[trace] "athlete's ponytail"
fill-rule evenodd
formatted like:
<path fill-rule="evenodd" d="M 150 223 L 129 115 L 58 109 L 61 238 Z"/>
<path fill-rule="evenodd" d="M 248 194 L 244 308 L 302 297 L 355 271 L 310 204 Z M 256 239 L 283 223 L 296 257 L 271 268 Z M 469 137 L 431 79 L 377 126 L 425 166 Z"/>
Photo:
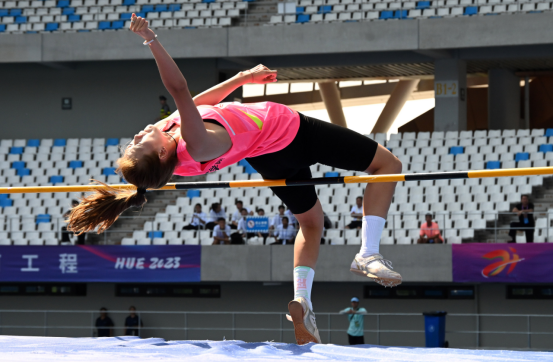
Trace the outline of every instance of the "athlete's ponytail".
<path fill-rule="evenodd" d="M 147 200 L 145 196 L 147 188 L 157 189 L 168 183 L 172 176 L 179 159 L 174 155 L 162 162 L 154 151 L 152 154 L 143 155 L 140 159 L 124 156 L 117 161 L 118 167 L 116 171 L 122 174 L 126 181 L 136 186 L 137 191 L 119 190 L 111 188 L 104 183 L 99 182 L 108 188 L 98 189 L 92 195 L 82 198 L 80 204 L 72 209 L 68 218 L 68 229 L 79 234 L 92 231 L 98 228 L 98 233 L 102 233 L 111 226 L 124 211 L 131 207 L 141 207 Z"/>

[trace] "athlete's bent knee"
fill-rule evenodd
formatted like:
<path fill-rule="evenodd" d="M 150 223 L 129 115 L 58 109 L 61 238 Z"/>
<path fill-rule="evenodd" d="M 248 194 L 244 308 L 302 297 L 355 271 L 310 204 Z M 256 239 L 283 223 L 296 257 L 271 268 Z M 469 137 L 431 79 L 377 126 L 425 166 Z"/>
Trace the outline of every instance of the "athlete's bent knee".
<path fill-rule="evenodd" d="M 394 156 L 394 160 L 391 164 L 390 166 L 393 170 L 392 174 L 401 174 L 402 170 L 402 163 L 398 158 Z"/>

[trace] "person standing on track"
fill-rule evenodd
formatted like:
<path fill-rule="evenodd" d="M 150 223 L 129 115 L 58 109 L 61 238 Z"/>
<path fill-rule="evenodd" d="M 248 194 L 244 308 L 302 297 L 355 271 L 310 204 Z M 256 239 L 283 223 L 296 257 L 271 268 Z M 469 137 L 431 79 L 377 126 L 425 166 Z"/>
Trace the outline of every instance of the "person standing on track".
<path fill-rule="evenodd" d="M 130 207 L 141 207 L 146 201 L 146 190 L 159 188 L 168 183 L 173 174 L 186 176 L 206 174 L 236 163 L 244 158 L 266 179 L 311 179 L 310 166 L 319 163 L 346 170 L 366 172 L 375 175 L 401 173 L 402 163 L 388 150 L 371 139 L 348 129 L 305 116 L 284 105 L 270 102 L 243 104 L 235 102 L 219 103 L 237 88 L 248 83 L 266 84 L 277 82 L 277 72 L 261 65 L 239 73 L 235 76 L 192 98 L 185 78 L 171 57 L 163 47 L 146 20 L 133 14 L 129 29 L 143 38 L 155 58 L 163 83 L 177 105 L 177 111 L 167 118 L 153 125 L 149 125 L 134 137 L 118 161 L 118 170 L 128 182 L 138 187 L 136 192 L 108 188 L 86 197 L 71 212 L 69 223 L 73 231 L 88 232 L 98 228 L 99 234 L 109 228 L 123 211 Z M 294 299 L 287 305 L 290 313 L 288 319 L 294 323 L 297 344 L 320 341 L 311 299 L 311 292 L 324 224 L 323 210 L 314 186 L 272 187 L 273 192 L 287 205 L 300 225 L 294 246 Z M 349 268 L 352 273 L 369 278 L 384 286 L 396 286 L 402 282 L 401 275 L 393 270 L 390 262 L 379 253 L 379 243 L 396 183 L 371 183 L 364 192 L 361 247 Z"/>
<path fill-rule="evenodd" d="M 349 344 L 354 345 L 365 344 L 364 339 L 364 316 L 367 312 L 365 308 L 359 307 L 359 300 L 356 296 L 351 299 L 351 308 L 347 308 L 340 311 L 340 314 L 348 314 L 348 319 L 350 323 L 347 331 Z"/>

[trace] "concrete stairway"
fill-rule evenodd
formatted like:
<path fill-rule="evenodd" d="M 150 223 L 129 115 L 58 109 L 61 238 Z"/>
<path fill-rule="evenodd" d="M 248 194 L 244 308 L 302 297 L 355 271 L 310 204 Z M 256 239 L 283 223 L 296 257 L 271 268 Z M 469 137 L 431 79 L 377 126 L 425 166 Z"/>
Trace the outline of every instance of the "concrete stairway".
<path fill-rule="evenodd" d="M 121 216 L 107 232 L 101 235 L 93 234 L 87 235 L 87 244 L 108 244 L 117 245 L 121 243 L 121 239 L 132 236 L 133 231 L 138 230 L 143 230 L 145 221 L 152 221 L 155 217 L 156 213 L 160 212 L 164 212 L 168 205 L 175 205 L 178 197 L 186 196 L 186 190 L 181 191 L 156 191 L 148 192 L 146 196 L 148 201 L 142 208 L 132 208 L 124 212 Z M 171 182 L 185 182 L 206 181 L 205 175 L 200 176 L 188 177 L 174 176 Z"/>
<path fill-rule="evenodd" d="M 239 26 L 259 26 L 270 21 L 271 15 L 276 15 L 278 11 L 277 3 L 273 1 L 256 1 L 254 2 L 250 2 L 247 9 L 242 13 L 240 19 Z"/>
<path fill-rule="evenodd" d="M 547 210 L 553 207 L 553 177 L 544 177 L 542 186 L 534 186 L 532 189 L 531 199 L 534 205 L 534 218 L 547 218 Z M 501 228 L 497 232 L 497 243 L 510 241 L 511 239 L 508 235 L 510 223 L 518 221 L 518 218 L 514 215 L 503 214 L 498 217 L 497 228 Z M 466 242 L 496 242 L 495 231 L 492 229 L 488 229 L 486 230 L 475 230 L 475 234 L 474 238 L 470 240 L 466 240 Z M 487 227 L 490 228 L 495 228 L 495 221 L 487 221 Z M 512 211 L 516 203 L 511 203 L 510 208 Z M 538 233 L 536 229 L 536 235 Z"/>

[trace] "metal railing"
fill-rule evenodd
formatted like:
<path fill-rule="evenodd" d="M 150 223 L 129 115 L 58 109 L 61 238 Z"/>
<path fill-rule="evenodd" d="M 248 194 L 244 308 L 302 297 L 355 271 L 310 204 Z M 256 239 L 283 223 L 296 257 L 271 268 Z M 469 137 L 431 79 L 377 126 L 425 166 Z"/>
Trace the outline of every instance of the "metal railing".
<path fill-rule="evenodd" d="M 286 320 L 285 313 L 275 312 L 169 311 L 135 311 L 141 322 L 146 318 L 145 327 L 130 327 L 138 331 L 138 336 L 154 334 L 159 337 L 170 335 L 175 339 L 188 340 L 191 333 L 196 332 L 194 339 L 206 339 L 202 334 L 208 336 L 214 332 L 227 339 L 237 340 L 237 333 L 247 332 L 255 334 L 257 332 L 272 332 L 271 338 L 280 342 L 293 339 L 293 325 Z M 553 325 L 546 319 L 553 319 L 553 315 L 533 314 L 448 314 L 446 324 L 446 338 L 456 346 L 455 335 L 468 335 L 473 343 L 464 348 L 482 348 L 483 338 L 496 335 L 502 336 L 509 335 L 524 338 L 525 345 L 517 348 L 533 349 L 532 337 L 553 335 Z M 8 334 L 17 329 L 20 335 L 27 330 L 31 335 L 54 336 L 95 336 L 97 329 L 114 329 L 117 336 L 128 327 L 118 325 L 111 327 L 96 327 L 95 322 L 100 313 L 96 310 L 0 310 L 0 334 Z M 402 345 L 400 334 L 416 335 L 420 343 L 425 332 L 423 316 L 419 313 L 368 313 L 364 315 L 365 326 L 364 333 L 371 336 L 372 344 L 380 345 L 385 334 L 394 334 L 394 345 Z M 332 333 L 345 333 L 348 325 L 347 314 L 333 313 L 317 313 L 317 325 L 324 343 L 330 344 L 339 340 Z M 520 329 L 502 330 L 501 322 L 497 323 L 495 329 L 480 329 L 484 322 L 489 326 L 492 319 L 501 319 L 505 322 L 509 322 L 509 326 L 518 325 Z M 148 326 L 149 321 L 160 319 L 162 315 L 168 316 L 173 324 L 169 325 Z M 204 319 L 192 319 L 200 316 L 204 316 L 227 324 L 214 325 Z M 108 314 L 130 314 L 127 310 L 111 310 Z M 334 324 L 342 327 L 333 327 L 333 317 L 345 317 Z M 548 348 L 553 348 L 553 341 L 548 340 Z M 238 324 L 238 318 L 248 316 L 249 320 L 241 319 Z M 16 320 L 18 324 L 11 324 L 8 320 Z M 383 328 L 384 325 L 399 327 Z M 487 348 L 502 348 L 489 345 Z M 72 322 L 65 325 L 63 320 Z M 87 323 L 77 323 L 86 319 Z M 466 328 L 467 323 L 474 328 Z M 517 318 L 520 324 L 514 324 Z M 396 320 L 391 325 L 389 320 Z M 29 323 L 25 324 L 27 318 Z"/>
<path fill-rule="evenodd" d="M 501 232 L 511 228 L 508 223 L 500 220 L 502 216 L 515 217 L 516 213 L 508 212 L 485 211 L 451 212 L 443 211 L 434 211 L 434 220 L 438 225 L 445 244 L 451 236 L 472 242 L 498 242 Z M 413 212 L 389 213 L 385 229 L 389 232 L 395 243 L 402 237 L 409 238 L 417 244 L 418 234 L 426 214 L 426 212 Z M 9 233 L 14 232 L 55 232 L 56 238 L 61 241 L 63 232 L 62 228 L 66 225 L 63 217 L 52 217 L 51 222 L 54 226 L 54 230 L 47 231 L 25 230 L 13 227 L 24 223 L 21 216 L 0 216 L 0 231 Z M 327 231 L 336 230 L 343 231 L 341 237 L 331 237 L 332 244 L 345 244 L 347 239 L 346 232 L 346 227 L 352 220 L 349 213 L 335 213 L 326 215 L 331 219 L 332 224 L 338 228 L 327 229 Z M 546 227 L 516 227 L 517 230 L 545 230 L 545 242 L 553 242 L 553 212 L 534 212 L 534 216 L 539 215 L 545 215 Z M 152 233 L 158 231 L 156 224 L 156 218 L 151 216 L 120 216 L 119 220 L 142 220 L 146 222 L 152 222 L 152 228 L 145 230 L 151 241 L 155 238 Z M 99 244 L 107 244 L 111 233 L 131 233 L 138 230 L 143 230 L 142 223 L 140 228 L 132 230 L 122 229 L 114 229 L 106 231 L 100 238 Z M 178 214 L 170 217 L 169 221 L 174 223 L 187 224 L 192 220 L 192 214 Z M 485 220 L 485 227 L 455 227 L 463 220 L 473 221 L 478 219 Z M 475 240 L 474 231 L 493 231 L 493 239 L 485 241 Z M 201 227 L 195 234 L 190 244 L 201 244 L 201 239 L 205 237 L 198 232 L 205 229 Z M 417 220 L 417 227 L 408 228 L 404 227 L 408 220 Z M 273 230 L 268 230 L 267 244 L 274 241 Z M 34 216 L 22 217 L 27 219 L 34 222 Z M 465 236 L 461 231 L 473 231 Z M 238 232 L 234 228 L 231 233 Z M 413 216 L 413 218 L 404 218 L 408 216 Z M 272 215 L 267 218 L 272 220 Z M 455 231 L 453 236 L 450 231 Z M 471 219 L 471 215 L 476 217 Z"/>

